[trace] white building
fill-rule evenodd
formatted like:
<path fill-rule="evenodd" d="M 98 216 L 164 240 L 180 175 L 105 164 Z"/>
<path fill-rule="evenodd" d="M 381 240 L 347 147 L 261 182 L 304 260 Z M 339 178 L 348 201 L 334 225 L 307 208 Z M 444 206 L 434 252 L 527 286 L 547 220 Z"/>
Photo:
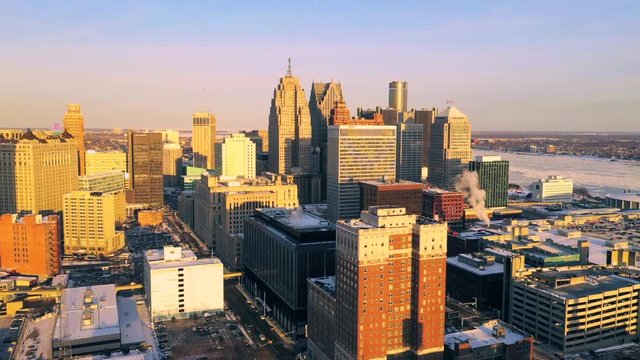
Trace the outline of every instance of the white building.
<path fill-rule="evenodd" d="M 572 179 L 566 179 L 561 176 L 553 175 L 545 179 L 541 179 L 531 184 L 530 189 L 532 193 L 532 199 L 537 201 L 554 202 L 558 202 L 571 201 L 573 193 L 573 183 Z"/>
<path fill-rule="evenodd" d="M 221 176 L 255 178 L 256 174 L 256 144 L 242 133 L 237 133 L 223 138 L 222 142 L 216 144 L 216 169 Z"/>
<path fill-rule="evenodd" d="M 194 312 L 211 311 L 220 311 L 224 309 L 223 290 L 223 266 L 219 259 L 215 258 L 198 259 L 191 250 L 166 245 L 162 250 L 150 250 L 146 252 L 144 266 L 146 299 L 152 320 L 185 317 Z"/>

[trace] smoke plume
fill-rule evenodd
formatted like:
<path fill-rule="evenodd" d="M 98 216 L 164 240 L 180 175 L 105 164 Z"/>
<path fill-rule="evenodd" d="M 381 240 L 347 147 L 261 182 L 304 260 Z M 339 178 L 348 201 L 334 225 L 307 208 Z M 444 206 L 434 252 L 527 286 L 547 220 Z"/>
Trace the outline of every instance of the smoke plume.
<path fill-rule="evenodd" d="M 489 225 L 490 221 L 487 215 L 487 211 L 485 207 L 486 192 L 480 188 L 478 174 L 474 171 L 470 171 L 464 170 L 462 174 L 457 177 L 455 187 L 456 191 L 464 193 L 465 198 L 469 205 L 476 211 L 477 217 L 487 225 Z"/>

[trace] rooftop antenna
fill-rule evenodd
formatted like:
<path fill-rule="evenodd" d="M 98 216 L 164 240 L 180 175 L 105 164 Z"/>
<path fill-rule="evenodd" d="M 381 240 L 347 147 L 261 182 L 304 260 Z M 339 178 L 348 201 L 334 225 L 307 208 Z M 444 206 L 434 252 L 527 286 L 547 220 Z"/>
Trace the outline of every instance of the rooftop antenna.
<path fill-rule="evenodd" d="M 290 77 L 292 76 L 291 64 L 291 60 L 289 57 L 288 62 L 287 76 Z"/>

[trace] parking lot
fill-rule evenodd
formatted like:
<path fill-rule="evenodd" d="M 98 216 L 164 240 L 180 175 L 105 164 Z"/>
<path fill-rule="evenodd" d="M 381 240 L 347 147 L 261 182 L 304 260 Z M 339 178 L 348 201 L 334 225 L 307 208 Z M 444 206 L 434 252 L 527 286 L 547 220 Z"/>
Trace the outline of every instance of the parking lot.
<path fill-rule="evenodd" d="M 165 358 L 198 360 L 211 359 L 276 359 L 273 353 L 267 348 L 268 340 L 252 328 L 241 325 L 230 311 L 223 314 L 214 315 L 206 319 L 202 317 L 155 323 L 155 330 L 160 352 Z"/>

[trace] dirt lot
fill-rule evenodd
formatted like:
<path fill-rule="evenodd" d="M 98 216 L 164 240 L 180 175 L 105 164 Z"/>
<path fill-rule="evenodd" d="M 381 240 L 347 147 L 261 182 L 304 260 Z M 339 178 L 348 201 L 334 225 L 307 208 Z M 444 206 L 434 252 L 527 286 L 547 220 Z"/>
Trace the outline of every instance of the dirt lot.
<path fill-rule="evenodd" d="M 202 318 L 196 319 L 184 319 L 173 322 L 169 321 L 161 323 L 166 329 L 160 326 L 155 329 L 159 341 L 171 344 L 170 359 L 193 360 L 216 359 L 275 359 L 274 355 L 250 328 L 245 328 L 227 315 L 213 316 L 209 321 Z"/>

